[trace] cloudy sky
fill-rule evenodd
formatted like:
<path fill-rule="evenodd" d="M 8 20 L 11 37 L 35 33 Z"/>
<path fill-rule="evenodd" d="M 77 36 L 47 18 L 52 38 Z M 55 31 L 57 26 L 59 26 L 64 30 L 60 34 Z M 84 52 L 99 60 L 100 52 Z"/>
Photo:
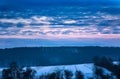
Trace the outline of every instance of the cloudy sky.
<path fill-rule="evenodd" d="M 0 5 L 0 48 L 18 47 L 22 47 L 45 46 L 111 46 L 120 47 L 120 13 L 120 1 L 118 0 L 83 0 L 85 1 L 79 0 L 70 0 L 69 2 L 66 0 L 49 0 L 45 1 L 41 0 L 1 0 Z"/>

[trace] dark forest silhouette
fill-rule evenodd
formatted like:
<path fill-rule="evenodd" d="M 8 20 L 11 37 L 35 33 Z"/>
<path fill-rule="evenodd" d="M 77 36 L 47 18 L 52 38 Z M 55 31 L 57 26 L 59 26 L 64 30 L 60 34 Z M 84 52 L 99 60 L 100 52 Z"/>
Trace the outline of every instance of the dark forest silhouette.
<path fill-rule="evenodd" d="M 10 64 L 7 63 L 10 63 L 14 61 L 18 62 L 18 65 L 23 66 L 23 65 L 26 66 L 40 66 L 38 65 L 45 66 L 56 65 L 60 65 L 75 64 L 88 63 L 92 62 L 92 58 L 95 56 L 100 56 L 100 57 L 104 56 L 108 56 L 112 58 L 113 60 L 117 60 L 119 58 L 120 54 L 120 48 L 114 47 L 23 47 L 21 48 L 14 48 L 4 49 L 0 49 L 0 66 L 2 67 L 6 67 Z M 43 61 L 44 59 L 44 63 Z"/>

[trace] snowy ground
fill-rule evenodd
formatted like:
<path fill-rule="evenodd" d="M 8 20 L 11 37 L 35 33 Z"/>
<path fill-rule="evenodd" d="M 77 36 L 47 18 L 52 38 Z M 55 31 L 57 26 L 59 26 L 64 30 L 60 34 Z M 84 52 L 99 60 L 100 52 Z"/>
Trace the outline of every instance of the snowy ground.
<path fill-rule="evenodd" d="M 77 71 L 81 71 L 83 74 L 85 79 L 94 78 L 95 74 L 94 76 L 94 69 L 95 71 L 94 64 L 79 64 L 77 65 L 66 65 L 58 66 L 54 66 L 40 67 L 32 67 L 33 69 L 37 71 L 36 77 L 39 77 L 40 75 L 44 75 L 52 73 L 57 71 L 58 70 L 62 71 L 67 70 L 71 71 L 73 74 L 72 79 L 75 79 L 75 72 Z M 102 68 L 104 72 L 105 75 L 111 75 L 111 72 L 104 68 Z"/>
<path fill-rule="evenodd" d="M 30 67 L 36 71 L 36 75 L 35 73 L 36 79 L 37 79 L 42 75 L 46 75 L 57 71 L 61 71 L 61 72 L 65 70 L 67 70 L 71 71 L 73 75 L 72 78 L 73 79 L 75 79 L 75 72 L 77 71 L 81 71 L 84 76 L 85 79 L 94 78 L 95 77 L 94 72 L 95 74 L 94 70 L 95 70 L 94 64 L 90 63 L 91 64 L 84 64 L 72 65 L 68 65 L 54 66 L 46 66 L 34 67 Z M 103 69 L 105 75 L 111 75 L 112 73 L 106 69 L 101 67 L 99 67 Z M 0 70 L 0 79 L 1 79 L 2 73 L 2 67 Z"/>
<path fill-rule="evenodd" d="M 90 77 L 89 78 L 93 77 L 93 73 L 94 75 L 93 70 L 93 66 L 95 65 L 91 64 L 82 64 L 78 65 L 69 65 L 55 66 L 41 67 L 32 67 L 33 69 L 37 71 L 36 77 L 37 76 L 44 75 L 45 74 L 49 74 L 54 72 L 58 70 L 62 71 L 67 70 L 71 71 L 73 73 L 73 77 L 74 79 L 74 75 L 76 71 L 81 71 L 84 75 L 85 73 L 85 78 L 86 78 Z"/>

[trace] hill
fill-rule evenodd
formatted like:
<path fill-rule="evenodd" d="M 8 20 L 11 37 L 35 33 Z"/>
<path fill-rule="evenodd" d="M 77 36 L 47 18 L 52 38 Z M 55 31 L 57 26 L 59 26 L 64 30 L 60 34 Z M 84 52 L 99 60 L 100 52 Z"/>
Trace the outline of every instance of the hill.
<path fill-rule="evenodd" d="M 99 79 L 117 79 L 115 75 L 112 74 L 112 72 L 103 67 L 96 66 L 92 63 L 89 63 L 85 64 L 81 64 L 71 65 L 67 65 L 51 66 L 42 66 L 44 67 L 40 66 L 41 67 L 37 66 L 28 68 L 31 70 L 31 75 L 33 79 L 98 79 L 98 77 L 96 76 L 99 76 Z M 25 67 L 25 69 L 24 67 L 21 74 L 29 69 Z M 97 71 L 96 68 L 102 70 L 102 72 L 100 72 L 97 74 L 96 71 Z M 2 68 L 0 71 L 0 79 L 2 76 Z M 28 78 L 29 75 L 25 76 Z M 32 75 L 33 74 L 35 75 Z"/>
<path fill-rule="evenodd" d="M 92 62 L 92 58 L 95 56 L 105 56 L 110 57 L 114 60 L 117 60 L 119 58 L 120 54 L 120 48 L 114 47 L 24 47 L 20 48 L 16 48 L 4 49 L 0 49 L 0 66 L 2 67 L 9 66 L 8 64 L 14 61 L 18 63 L 18 64 L 22 66 L 22 65 L 25 66 L 42 66 L 59 65 L 76 64 L 86 63 L 90 63 Z"/>

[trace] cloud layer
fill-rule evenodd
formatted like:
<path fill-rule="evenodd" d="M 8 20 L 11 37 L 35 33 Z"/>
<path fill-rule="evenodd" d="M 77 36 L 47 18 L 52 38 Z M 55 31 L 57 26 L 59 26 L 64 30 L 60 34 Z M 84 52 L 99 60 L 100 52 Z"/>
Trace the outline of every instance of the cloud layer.
<path fill-rule="evenodd" d="M 20 39 L 20 42 L 22 42 L 23 43 L 18 44 L 18 46 L 24 46 L 23 42 L 22 41 L 24 40 L 25 41 L 27 40 L 26 46 L 44 45 L 53 45 L 51 44 L 58 45 L 68 45 L 79 45 L 83 46 L 87 45 L 91 45 L 96 46 L 94 45 L 107 46 L 117 46 L 118 43 L 117 43 L 120 39 L 120 20 L 119 7 L 110 7 L 102 6 L 95 8 L 97 7 L 79 7 L 81 6 L 71 7 L 62 6 L 60 7 L 48 7 L 37 9 L 24 9 L 19 11 L 15 10 L 9 10 L 4 11 L 0 10 L 0 38 L 2 42 L 0 43 L 0 47 L 1 46 L 5 47 L 6 46 L 10 47 L 10 45 L 17 43 L 18 43 Z M 32 40 L 33 44 L 29 44 L 29 40 Z M 40 40 L 35 43 L 34 44 L 35 40 Z M 108 41 L 112 43 L 113 44 L 105 43 L 108 42 Z M 12 42 L 8 41 L 12 39 Z M 17 38 L 17 42 L 16 40 Z"/>
<path fill-rule="evenodd" d="M 83 12 L 82 11 L 81 16 L 72 16 L 71 19 L 69 15 L 67 16 L 37 16 L 39 15 L 28 17 L 30 18 L 21 18 L 23 17 L 15 18 L 1 18 L 0 21 L 1 26 L 0 27 L 0 38 L 13 38 L 35 39 L 70 39 L 89 38 L 120 38 L 120 24 L 119 19 L 120 21 L 119 15 L 114 15 L 106 13 L 97 12 L 94 14 L 89 13 L 91 12 Z"/>
<path fill-rule="evenodd" d="M 54 27 L 48 26 L 36 27 L 26 26 L 21 28 L 19 27 L 14 27 L 4 28 L 0 28 L 0 38 L 17 38 L 32 39 L 66 39 L 70 38 L 72 39 L 87 38 L 120 38 L 120 33 L 119 35 L 120 29 L 120 27 L 119 26 L 115 27 L 114 28 L 114 29 L 110 27 L 105 27 L 99 30 L 100 29 L 94 26 L 92 26 L 86 27 L 88 26 L 82 27 L 64 27 L 58 26 Z M 113 33 L 117 32 L 117 34 L 115 34 Z"/>

